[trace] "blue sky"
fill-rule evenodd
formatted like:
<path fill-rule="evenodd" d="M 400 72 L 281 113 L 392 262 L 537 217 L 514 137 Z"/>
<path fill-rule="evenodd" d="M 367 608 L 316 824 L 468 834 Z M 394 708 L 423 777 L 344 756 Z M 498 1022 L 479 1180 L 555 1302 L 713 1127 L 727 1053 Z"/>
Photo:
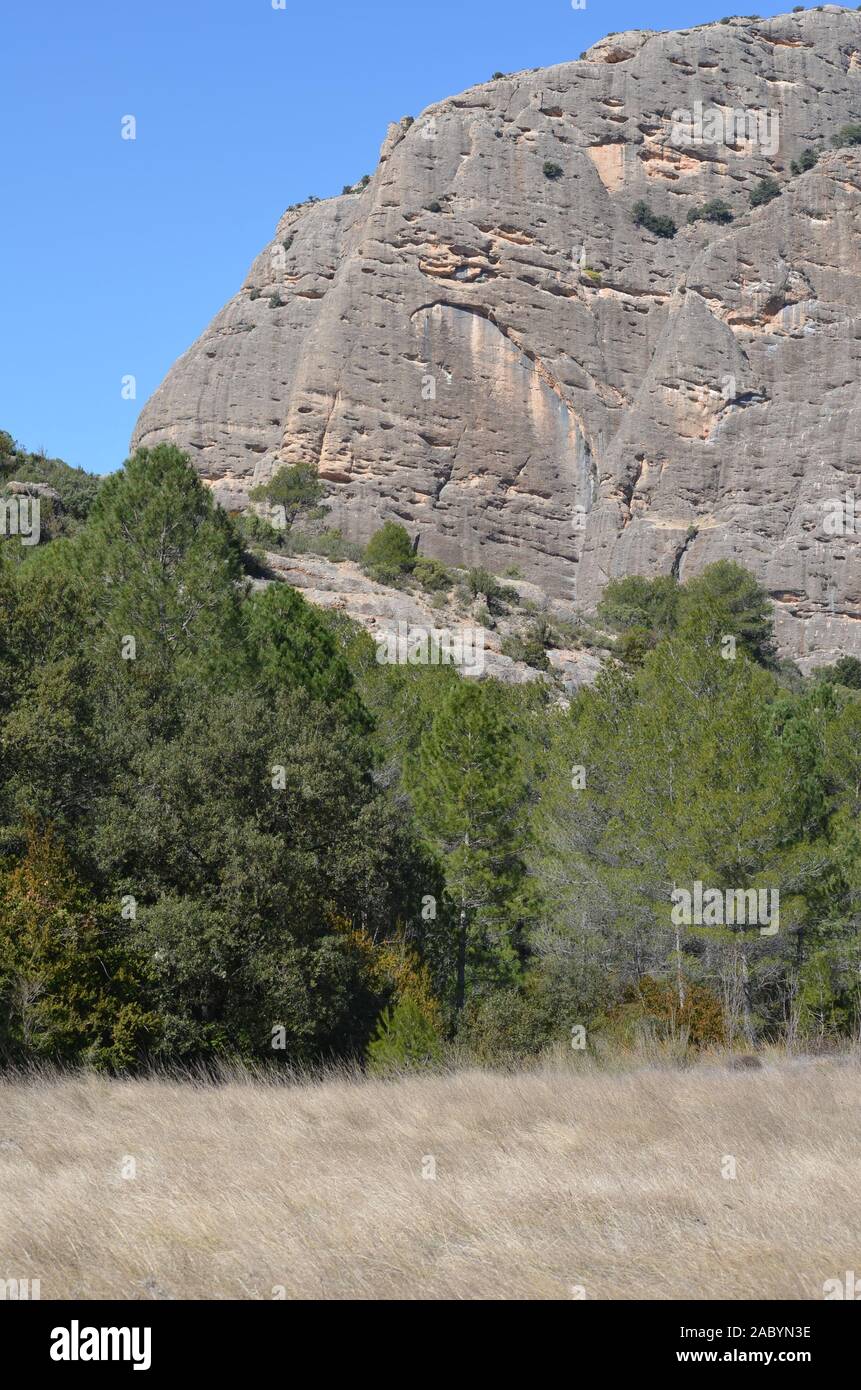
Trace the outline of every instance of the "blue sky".
<path fill-rule="evenodd" d="M 237 288 L 286 206 L 313 193 L 328 197 L 373 169 L 388 123 L 501 71 L 567 61 L 611 30 L 682 28 L 734 12 L 724 1 L 690 0 L 643 7 L 624 0 L 588 0 L 582 11 L 566 0 L 331 0 L 327 4 L 288 0 L 282 11 L 267 0 L 5 0 L 0 25 L 0 156 L 4 205 L 0 226 L 0 425 L 25 445 L 101 473 L 121 465 L 136 416 L 169 367 Z M 121 139 L 121 120 L 135 116 L 137 139 Z M 137 399 L 122 399 L 122 378 L 135 376 Z M 792 6 L 760 7 L 765 16 Z"/>

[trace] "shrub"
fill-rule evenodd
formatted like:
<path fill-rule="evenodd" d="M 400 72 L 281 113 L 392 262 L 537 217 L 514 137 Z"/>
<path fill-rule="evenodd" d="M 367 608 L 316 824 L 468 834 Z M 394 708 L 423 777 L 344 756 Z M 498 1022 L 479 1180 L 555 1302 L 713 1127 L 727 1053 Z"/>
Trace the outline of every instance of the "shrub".
<path fill-rule="evenodd" d="M 318 531 L 295 531 L 281 538 L 277 548 L 286 555 L 298 555 L 307 554 L 318 555 L 335 562 L 349 560 L 360 563 L 364 557 L 364 552 L 361 546 L 344 538 L 339 528 L 329 528 Z"/>
<path fill-rule="evenodd" d="M 591 281 L 599 285 L 602 283 L 602 276 L 600 272 L 591 266 L 587 266 L 583 268 L 582 274 Z"/>
<path fill-rule="evenodd" d="M 255 300 L 259 298 L 261 294 L 261 290 L 255 287 L 251 289 L 249 296 L 251 300 Z"/>
<path fill-rule="evenodd" d="M 798 5 L 800 6 L 794 6 L 792 10 L 793 13 L 803 12 L 804 6 Z"/>
<path fill-rule="evenodd" d="M 510 988 L 468 1001 L 458 1022 L 457 1043 L 465 1046 L 469 1054 L 479 1063 L 508 1062 L 536 1055 L 548 1044 L 559 1027 L 558 1016 L 541 990 L 527 985 L 524 989 Z"/>
<path fill-rule="evenodd" d="M 454 582 L 453 576 L 443 564 L 429 557 L 421 557 L 416 560 L 413 570 L 413 576 L 422 588 L 430 592 L 438 592 L 451 589 Z"/>
<path fill-rule="evenodd" d="M 563 170 L 561 166 L 549 160 L 544 162 L 543 167 L 544 176 L 549 180 L 556 180 L 562 176 Z"/>
<path fill-rule="evenodd" d="M 375 1036 L 368 1045 L 367 1056 L 369 1070 L 375 1075 L 383 1075 L 407 1068 L 427 1067 L 441 1058 L 441 1040 L 434 1026 L 415 1000 L 408 994 L 401 997 L 393 1009 L 386 1008 L 379 1018 Z"/>
<path fill-rule="evenodd" d="M 497 614 L 506 611 L 505 605 L 507 601 L 516 602 L 519 597 L 516 591 L 500 583 L 496 577 L 481 567 L 471 569 L 468 573 L 466 582 L 469 595 L 474 599 L 483 596 L 487 603 L 490 614 Z"/>
<path fill-rule="evenodd" d="M 503 72 L 499 71 L 495 71 L 492 75 L 491 80 L 498 80 L 503 78 L 507 75 Z"/>
<path fill-rule="evenodd" d="M 818 153 L 810 148 L 806 148 L 797 160 L 792 161 L 790 167 L 793 175 L 798 175 L 811 169 L 815 166 L 818 160 Z"/>
<path fill-rule="evenodd" d="M 732 222 L 733 218 L 732 210 L 724 200 L 718 198 L 691 210 L 688 215 L 688 222 L 706 221 L 715 223 L 726 224 Z"/>
<path fill-rule="evenodd" d="M 618 633 L 641 629 L 655 635 L 656 640 L 674 629 L 677 619 L 680 587 L 672 576 L 658 576 L 652 579 L 637 575 L 630 575 L 609 581 L 605 588 L 597 609 L 600 621 Z"/>
<path fill-rule="evenodd" d="M 861 689 L 861 661 L 857 658 L 849 656 L 842 656 L 833 666 L 824 668 L 820 673 L 821 679 L 842 685 L 852 689 Z"/>
<path fill-rule="evenodd" d="M 268 304 L 270 308 L 283 307 L 283 302 L 281 299 L 280 295 L 277 291 L 268 299 Z"/>
<path fill-rule="evenodd" d="M 623 1045 L 631 1045 L 645 1034 L 655 1036 L 661 1041 L 670 1041 L 681 1036 L 693 1047 L 725 1045 L 726 1040 L 725 1027 L 720 1000 L 708 987 L 689 981 L 684 981 L 682 993 L 684 1002 L 680 1003 L 678 985 L 646 976 L 628 991 L 625 1001 L 602 1020 L 601 1031 L 608 1033 Z"/>
<path fill-rule="evenodd" d="M 780 187 L 776 180 L 770 176 L 761 178 L 750 193 L 750 205 L 755 207 L 766 204 L 780 195 L 781 191 Z"/>
<path fill-rule="evenodd" d="M 536 670 L 549 670 L 549 664 L 546 649 L 550 636 L 549 630 L 543 621 L 537 619 L 523 632 L 509 634 L 501 643 L 502 654 L 516 661 L 525 663 Z"/>
<path fill-rule="evenodd" d="M 412 543 L 406 529 L 398 523 L 387 521 L 371 538 L 365 550 L 364 565 L 371 577 L 382 583 L 395 583 L 413 569 L 415 562 Z"/>
<path fill-rule="evenodd" d="M 678 230 L 675 223 L 670 217 L 655 214 L 645 201 L 639 200 L 632 209 L 632 219 L 635 225 L 643 227 L 657 236 L 664 238 L 673 238 Z"/>
<path fill-rule="evenodd" d="M 352 194 L 353 190 L 353 186 L 345 184 L 342 189 L 342 195 Z"/>
<path fill-rule="evenodd" d="M 437 201 L 433 201 L 426 205 L 426 210 L 435 213 L 439 213 L 442 211 L 441 204 Z"/>
<path fill-rule="evenodd" d="M 861 124 L 857 123 L 851 123 L 841 127 L 834 138 L 834 144 L 837 148 L 861 144 Z"/>

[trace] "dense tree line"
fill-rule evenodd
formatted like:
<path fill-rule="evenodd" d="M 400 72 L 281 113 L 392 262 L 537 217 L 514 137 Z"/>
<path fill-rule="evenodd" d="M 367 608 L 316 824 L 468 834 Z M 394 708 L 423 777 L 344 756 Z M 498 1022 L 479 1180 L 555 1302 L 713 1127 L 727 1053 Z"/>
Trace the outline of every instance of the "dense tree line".
<path fill-rule="evenodd" d="M 260 584 L 235 523 L 215 506 L 182 453 L 166 446 L 138 453 L 99 486 L 71 482 L 80 522 L 27 549 L 10 537 L 0 548 L 0 1057 L 9 1063 L 44 1057 L 116 1068 L 218 1057 L 297 1062 L 356 1056 L 377 1064 L 438 1058 L 452 1040 L 480 1059 L 531 1053 L 582 1028 L 587 1041 L 649 1033 L 694 1044 L 836 1039 L 857 1033 L 859 1022 L 859 799 L 861 795 L 861 669 L 848 660 L 810 680 L 774 658 L 769 603 L 750 575 L 730 564 L 716 565 L 688 584 L 630 579 L 609 585 L 599 615 L 613 650 L 597 683 L 568 704 L 550 679 L 523 686 L 461 680 L 449 669 L 378 665 L 371 641 L 350 621 L 317 611 L 283 583 Z M 725 891 L 779 892 L 779 928 L 673 920 L 673 892 L 698 882 Z"/>

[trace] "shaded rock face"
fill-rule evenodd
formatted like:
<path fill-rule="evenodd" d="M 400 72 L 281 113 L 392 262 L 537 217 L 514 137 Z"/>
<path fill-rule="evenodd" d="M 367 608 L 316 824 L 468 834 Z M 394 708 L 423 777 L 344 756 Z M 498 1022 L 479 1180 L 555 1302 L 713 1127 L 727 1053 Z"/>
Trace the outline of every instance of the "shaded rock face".
<path fill-rule="evenodd" d="M 440 560 L 502 571 L 513 562 L 548 594 L 592 610 L 608 578 L 629 573 L 690 575 L 723 556 L 750 566 L 775 599 L 780 647 L 806 667 L 861 651 L 861 403 L 861 147 L 832 148 L 838 129 L 861 119 L 861 13 L 829 7 L 765 21 L 735 20 L 673 33 L 630 32 L 605 39 L 578 61 L 498 79 L 430 107 L 414 122 L 391 127 L 367 189 L 287 212 L 238 293 L 175 366 L 141 413 L 132 444 L 177 442 L 227 505 L 244 506 L 249 488 L 286 463 L 313 461 L 329 486 L 332 524 L 362 542 L 386 519 L 400 520 Z M 635 225 L 631 211 L 640 199 L 679 227 L 671 239 Z M 733 222 L 687 221 L 689 211 L 718 198 L 730 206 Z M 751 208 L 750 193 L 764 175 L 776 179 L 781 196 Z M 808 146 L 823 152 L 813 169 L 794 175 L 789 167 Z M 834 523 L 835 499 L 845 499 L 843 524 Z"/>

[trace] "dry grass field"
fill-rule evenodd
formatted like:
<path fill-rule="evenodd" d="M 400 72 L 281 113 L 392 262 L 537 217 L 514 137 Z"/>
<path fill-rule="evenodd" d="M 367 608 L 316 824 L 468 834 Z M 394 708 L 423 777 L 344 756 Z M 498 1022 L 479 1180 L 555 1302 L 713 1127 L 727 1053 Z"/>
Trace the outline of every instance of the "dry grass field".
<path fill-rule="evenodd" d="M 88 1077 L 0 1080 L 0 1278 L 40 1278 L 42 1298 L 454 1298 L 459 1299 L 822 1298 L 822 1282 L 861 1267 L 861 1071 L 856 1061 L 835 1059 L 768 1062 L 762 1070 L 736 1071 L 718 1065 L 617 1071 L 549 1069 L 510 1075 L 473 1071 L 384 1082 L 339 1076 L 316 1084 L 268 1084 L 240 1078 L 218 1086 L 168 1080 L 115 1081 Z"/>

